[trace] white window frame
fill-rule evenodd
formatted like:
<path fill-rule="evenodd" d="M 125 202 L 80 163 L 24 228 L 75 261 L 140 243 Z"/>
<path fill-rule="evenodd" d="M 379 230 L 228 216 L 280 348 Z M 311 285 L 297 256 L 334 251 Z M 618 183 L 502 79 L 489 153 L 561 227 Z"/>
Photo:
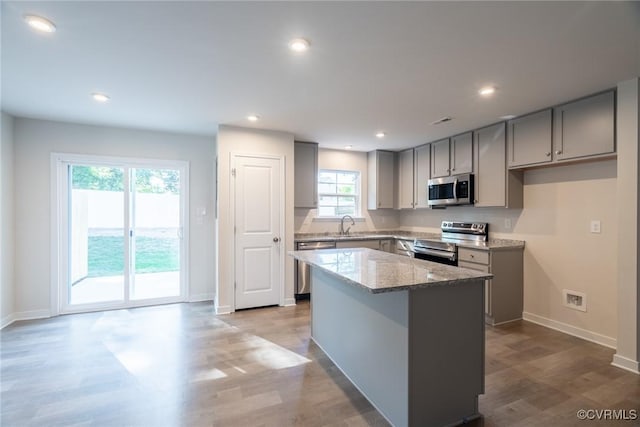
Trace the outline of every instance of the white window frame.
<path fill-rule="evenodd" d="M 322 196 L 337 197 L 355 197 L 355 212 L 352 216 L 355 218 L 360 218 L 362 212 L 361 199 L 362 195 L 361 176 L 361 172 L 356 170 L 332 169 L 320 169 L 318 172 L 318 180 L 317 184 L 318 188 L 318 205 L 316 218 L 321 219 L 331 219 L 340 218 L 343 216 L 329 216 L 320 214 L 320 199 Z M 345 195 L 334 193 L 320 193 L 320 176 L 322 172 L 336 173 L 334 174 L 344 173 L 357 175 L 355 187 L 356 187 L 356 194 L 352 195 Z"/>
<path fill-rule="evenodd" d="M 62 314 L 137 307 L 177 302 L 188 302 L 189 296 L 189 162 L 180 160 L 130 158 L 62 153 L 51 153 L 51 260 L 50 307 L 52 316 Z M 170 168 L 180 170 L 181 184 L 180 212 L 182 225 L 181 233 L 182 239 L 181 252 L 180 293 L 179 297 L 172 297 L 143 300 L 131 300 L 127 303 L 115 303 L 111 304 L 93 303 L 72 306 L 68 304 L 68 292 L 66 288 L 68 282 L 69 250 L 69 231 L 66 219 L 68 215 L 69 189 L 67 173 L 67 166 L 74 163 L 85 165 L 93 165 L 129 168 Z M 125 215 L 125 227 L 129 228 L 128 217 Z M 125 199 L 125 209 L 129 210 L 129 201 Z M 125 246 L 125 255 L 129 258 L 128 245 Z M 129 275 L 128 268 L 125 264 L 125 277 Z M 128 181 L 125 181 L 125 188 L 128 188 Z M 125 286 L 129 285 L 127 279 Z"/>

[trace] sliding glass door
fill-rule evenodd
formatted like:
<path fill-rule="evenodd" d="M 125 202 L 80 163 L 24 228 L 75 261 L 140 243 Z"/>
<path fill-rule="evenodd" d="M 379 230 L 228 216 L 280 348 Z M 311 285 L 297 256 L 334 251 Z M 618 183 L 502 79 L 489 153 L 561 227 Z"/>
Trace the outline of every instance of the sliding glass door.
<path fill-rule="evenodd" d="M 133 184 L 132 189 L 131 260 L 132 272 L 130 286 L 130 298 L 136 300 L 155 298 L 176 297 L 180 295 L 180 244 L 181 240 L 180 209 L 180 175 L 177 169 L 132 169 Z"/>
<path fill-rule="evenodd" d="M 138 163 L 133 161 L 115 165 L 112 159 L 73 159 L 59 162 L 58 180 L 63 181 L 59 187 L 62 198 L 58 215 L 61 239 L 59 298 L 61 313 L 137 306 L 186 300 L 185 274 L 184 269 L 186 250 L 184 237 L 186 202 L 186 165 Z"/>
<path fill-rule="evenodd" d="M 124 213 L 125 197 L 125 177 L 123 168 L 103 166 L 68 165 L 70 195 L 68 224 L 70 232 L 68 290 L 68 304 L 73 305 L 125 301 L 125 237 L 126 233 Z"/>

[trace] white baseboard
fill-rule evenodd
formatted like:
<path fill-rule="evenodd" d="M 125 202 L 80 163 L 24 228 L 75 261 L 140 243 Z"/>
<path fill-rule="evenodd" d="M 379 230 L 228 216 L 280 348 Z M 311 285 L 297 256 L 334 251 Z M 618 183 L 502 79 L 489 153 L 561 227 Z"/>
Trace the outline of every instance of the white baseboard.
<path fill-rule="evenodd" d="M 227 305 L 221 306 L 216 305 L 215 307 L 215 311 L 217 315 L 224 314 L 228 314 L 232 312 L 233 311 L 231 307 L 232 306 Z"/>
<path fill-rule="evenodd" d="M 612 365 L 625 370 L 632 372 L 636 374 L 640 374 L 640 362 L 621 356 L 622 355 L 615 354 L 613 357 Z"/>
<path fill-rule="evenodd" d="M 1 329 L 17 321 L 39 319 L 52 317 L 50 310 L 32 310 L 28 311 L 14 313 L 9 315 L 2 319 L 1 325 L 0 329 Z"/>
<path fill-rule="evenodd" d="M 192 303 L 192 302 L 213 301 L 216 294 L 212 293 L 203 293 L 199 294 L 189 295 L 188 301 Z"/>
<path fill-rule="evenodd" d="M 285 298 L 283 306 L 294 306 L 296 305 L 296 301 L 295 298 Z"/>
<path fill-rule="evenodd" d="M 606 336 L 580 328 L 561 322 L 543 317 L 532 313 L 523 312 L 523 319 L 570 335 L 589 341 L 611 348 L 616 349 L 617 347 L 617 342 L 615 338 Z"/>
<path fill-rule="evenodd" d="M 10 314 L 1 319 L 0 324 L 0 329 L 1 329 L 11 324 L 16 321 L 16 318 L 14 313 Z"/>

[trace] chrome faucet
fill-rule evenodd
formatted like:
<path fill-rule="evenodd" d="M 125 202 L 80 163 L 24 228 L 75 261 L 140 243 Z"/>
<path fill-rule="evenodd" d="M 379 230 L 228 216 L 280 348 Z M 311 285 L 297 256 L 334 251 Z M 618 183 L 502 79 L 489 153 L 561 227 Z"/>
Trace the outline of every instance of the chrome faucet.
<path fill-rule="evenodd" d="M 339 234 L 342 235 L 348 235 L 351 227 L 355 225 L 355 222 L 353 218 L 349 215 L 344 215 L 341 220 L 340 225 Z M 349 226 L 345 231 L 344 226 L 344 222 L 347 217 L 351 220 L 351 226 Z"/>

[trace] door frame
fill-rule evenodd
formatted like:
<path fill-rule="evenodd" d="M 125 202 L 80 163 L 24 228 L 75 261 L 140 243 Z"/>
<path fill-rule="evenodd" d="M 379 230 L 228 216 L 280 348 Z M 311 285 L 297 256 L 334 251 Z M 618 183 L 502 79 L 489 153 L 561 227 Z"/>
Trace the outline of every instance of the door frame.
<path fill-rule="evenodd" d="M 279 187 L 281 196 L 279 210 L 279 232 L 280 236 L 279 255 L 279 262 L 278 264 L 280 277 L 279 290 L 279 306 L 285 306 L 285 267 L 286 245 L 285 233 L 286 211 L 286 168 L 285 156 L 281 155 L 251 153 L 235 152 L 231 151 L 229 159 L 229 169 L 231 177 L 229 190 L 230 194 L 230 217 L 232 221 L 233 233 L 233 242 L 232 246 L 233 260 L 233 282 L 230 284 L 233 304 L 231 309 L 235 313 L 237 304 L 236 300 L 237 296 L 235 283 L 237 282 L 236 271 L 237 264 L 236 253 L 237 241 L 235 232 L 236 228 L 236 217 L 235 213 L 236 199 L 236 182 L 235 178 L 236 162 L 236 158 L 241 157 L 268 159 L 278 160 L 280 164 L 280 178 Z"/>
<path fill-rule="evenodd" d="M 187 302 L 189 298 L 189 196 L 189 162 L 182 160 L 155 159 L 61 153 L 53 152 L 50 156 L 50 306 L 51 317 L 63 314 L 131 308 L 176 302 Z M 69 190 L 64 187 L 68 185 L 68 176 L 64 166 L 69 163 L 77 163 L 85 165 L 92 165 L 133 168 L 170 168 L 180 170 L 181 188 L 180 197 L 181 235 L 180 296 L 174 297 L 129 301 L 111 305 L 107 308 L 101 303 L 84 304 L 75 309 L 63 306 L 62 296 L 69 293 L 63 293 L 63 286 L 67 286 L 66 280 L 68 276 L 70 263 L 68 251 L 69 244 L 68 215 Z M 125 256 L 129 259 L 129 245 L 125 245 Z M 125 209 L 129 208 L 129 197 L 125 197 Z M 124 274 L 130 274 L 129 268 L 125 265 Z M 130 225 L 129 219 L 125 217 L 125 227 Z M 126 296 L 129 290 L 125 289 Z"/>

